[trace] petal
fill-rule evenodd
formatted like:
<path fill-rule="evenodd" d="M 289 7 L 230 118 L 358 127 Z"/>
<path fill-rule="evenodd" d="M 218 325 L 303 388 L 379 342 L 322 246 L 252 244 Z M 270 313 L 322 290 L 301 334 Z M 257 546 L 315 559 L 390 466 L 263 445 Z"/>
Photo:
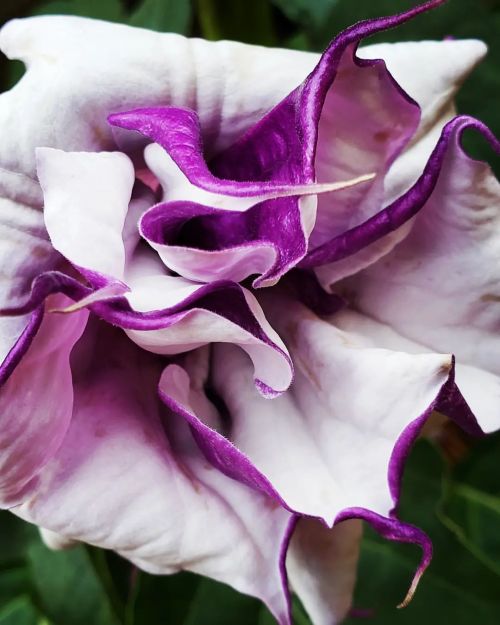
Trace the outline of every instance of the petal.
<path fill-rule="evenodd" d="M 362 529 L 362 523 L 357 519 L 347 520 L 336 525 L 330 529 L 314 520 L 301 517 L 294 531 L 287 556 L 287 569 L 291 585 L 301 600 L 314 625 L 332 625 L 341 621 L 347 614 L 351 606 L 356 577 L 356 573 Z"/>
<path fill-rule="evenodd" d="M 246 351 L 253 361 L 255 369 L 255 384 L 263 396 L 273 396 L 282 392 L 289 386 L 293 376 L 293 367 L 285 346 L 278 335 L 269 324 L 258 302 L 251 293 L 239 285 L 231 282 L 220 281 L 205 285 L 198 285 L 176 277 L 158 274 L 155 262 L 149 275 L 150 258 L 148 254 L 137 277 L 128 280 L 132 286 L 131 291 L 124 295 L 105 288 L 94 290 L 81 284 L 78 280 L 59 272 L 47 272 L 39 276 L 33 283 L 31 295 L 20 307 L 4 310 L 4 314 L 17 315 L 32 311 L 42 304 L 51 293 L 63 293 L 77 303 L 57 311 L 69 314 L 86 306 L 99 317 L 111 324 L 123 328 L 132 340 L 145 349 L 158 354 L 177 354 L 216 341 L 234 343 Z"/>
<path fill-rule="evenodd" d="M 285 50 L 274 50 L 232 42 L 208 42 L 201 39 L 187 39 L 179 35 L 159 33 L 86 18 L 48 15 L 41 17 L 13 20 L 3 27 L 0 37 L 0 47 L 9 58 L 23 60 L 29 69 L 20 83 L 0 99 L 0 128 L 23 128 L 22 137 L 17 132 L 4 137 L 1 167 L 30 175 L 35 172 L 34 147 L 45 146 L 69 150 L 97 151 L 113 149 L 115 143 L 106 119 L 111 112 L 143 105 L 166 105 L 187 106 L 199 112 L 207 141 L 216 149 L 233 141 L 303 79 L 314 65 L 315 55 Z M 273 78 L 279 72 L 280 80 Z"/>
<path fill-rule="evenodd" d="M 283 149 L 285 154 L 270 154 L 264 149 L 255 155 L 255 133 L 248 135 L 227 157 L 232 162 L 243 161 L 245 153 L 250 152 L 249 171 L 245 171 L 243 180 L 239 176 L 240 172 L 232 172 L 236 179 L 216 177 L 205 161 L 200 125 L 194 112 L 182 109 L 161 107 L 135 110 L 110 116 L 110 123 L 120 128 L 138 132 L 162 146 L 167 153 L 163 158 L 149 148 L 146 152 L 146 160 L 162 184 L 167 202 L 146 213 L 141 221 L 142 234 L 160 254 L 168 266 L 186 277 L 198 280 L 209 280 L 218 273 L 232 280 L 241 280 L 256 272 L 264 275 L 255 281 L 254 286 L 269 286 L 306 254 L 306 237 L 314 220 L 316 205 L 315 198 L 299 196 L 336 190 L 363 182 L 366 177 L 315 185 L 311 175 L 302 175 L 302 149 L 292 132 L 278 140 L 276 130 L 271 135 L 270 150 Z M 266 127 L 259 137 L 262 144 L 269 143 Z M 200 248 L 211 252 L 210 269 L 206 268 L 207 253 L 200 253 Z M 217 161 L 215 167 L 226 166 L 225 153 Z M 176 236 L 181 229 L 184 239 L 176 246 Z"/>
<path fill-rule="evenodd" d="M 125 251 L 122 235 L 135 177 L 133 165 L 127 156 L 118 152 L 99 153 L 81 152 L 67 152 L 50 148 L 37 148 L 37 172 L 44 196 L 44 216 L 47 229 L 54 247 L 85 274 L 100 274 L 122 281 L 125 267 Z"/>
<path fill-rule="evenodd" d="M 486 45 L 480 40 L 467 40 L 447 39 L 440 41 L 413 41 L 376 44 L 360 48 L 357 54 L 364 59 L 383 59 L 389 71 L 397 83 L 418 103 L 421 110 L 421 119 L 417 135 L 413 139 L 413 144 L 429 131 L 440 120 L 443 111 L 449 107 L 466 77 L 484 57 L 487 51 Z M 433 71 L 422 71 L 422 69 L 431 67 Z"/>
<path fill-rule="evenodd" d="M 184 569 L 212 577 L 264 600 L 282 625 L 289 625 L 286 582 L 280 571 L 281 544 L 286 534 L 290 515 L 262 496 L 213 470 L 199 452 L 186 425 L 176 417 L 162 410 L 155 391 L 163 361 L 138 349 L 117 330 L 96 322 L 83 337 L 74 359 L 74 406 L 70 427 L 57 454 L 41 473 L 39 487 L 13 512 L 69 540 L 79 540 L 114 550 L 149 572 L 168 574 Z"/>
<path fill-rule="evenodd" d="M 209 202 L 167 205 L 156 208 L 153 215 L 146 214 L 142 229 L 172 268 L 193 279 L 211 279 L 206 269 L 196 270 L 196 265 L 208 260 L 209 254 L 194 253 L 193 248 L 212 252 L 212 274 L 222 269 L 225 259 L 230 261 L 229 272 L 223 276 L 239 280 L 259 271 L 263 277 L 254 282 L 254 286 L 270 286 L 303 258 L 307 250 L 309 230 L 305 224 L 314 220 L 315 206 L 304 210 L 297 197 L 278 197 L 283 192 L 289 193 L 299 185 L 340 183 L 347 180 L 360 182 L 363 175 L 379 174 L 369 194 L 365 185 L 348 184 L 333 197 L 320 196 L 318 219 L 311 235 L 311 244 L 315 247 L 379 210 L 383 188 L 383 175 L 415 131 L 419 120 L 418 106 L 393 82 L 382 61 L 364 61 L 355 57 L 356 48 L 362 38 L 400 23 L 437 4 L 430 3 L 397 16 L 364 22 L 346 30 L 332 42 L 309 77 L 238 141 L 207 164 L 203 148 L 201 128 L 194 113 L 183 109 L 161 108 L 140 109 L 110 116 L 110 122 L 119 128 L 137 131 L 162 146 L 187 179 L 196 187 L 214 194 L 234 196 L 238 198 L 254 196 L 254 206 L 241 215 L 241 202 L 234 203 L 240 208 L 227 215 L 214 209 Z M 278 196 L 271 201 L 259 203 L 270 192 Z M 165 249 L 170 242 L 175 249 Z"/>
<path fill-rule="evenodd" d="M 269 480 L 291 510 L 323 519 L 331 527 L 341 510 L 362 507 L 387 517 L 395 503 L 388 479 L 388 471 L 394 449 L 405 428 L 428 412 L 448 380 L 451 364 L 450 356 L 433 354 L 411 354 L 380 349 L 365 338 L 341 331 L 290 301 L 283 301 L 270 316 L 286 341 L 296 368 L 296 376 L 289 391 L 272 402 L 261 400 L 249 384 L 248 360 L 229 346 L 214 346 L 213 386 L 226 405 L 232 418 L 231 440 Z M 280 454 L 275 452 L 276 441 L 280 441 Z M 360 466 L 359 455 L 365 459 Z"/>
<path fill-rule="evenodd" d="M 87 321 L 87 311 L 81 311 L 72 316 L 62 318 L 39 309 L 33 313 L 29 324 L 2 364 L 0 370 L 0 412 L 3 417 L 0 438 L 0 500 L 2 506 L 11 506 L 37 486 L 39 472 L 52 458 L 62 442 L 70 421 L 73 402 L 73 394 L 69 358 L 74 345 L 81 335 Z M 64 302 L 65 298 L 57 297 L 48 302 L 48 306 Z"/>
<path fill-rule="evenodd" d="M 431 549 L 428 538 L 419 530 L 390 517 L 398 501 L 403 467 L 411 444 L 436 406 L 442 407 L 451 397 L 450 357 L 430 354 L 416 355 L 377 348 L 366 336 L 338 330 L 289 300 L 278 307 L 287 311 L 278 327 L 288 341 L 298 370 L 291 390 L 273 401 L 260 399 L 252 386 L 246 358 L 234 348 L 216 345 L 213 349 L 211 379 L 213 386 L 209 396 L 218 395 L 217 403 L 227 410 L 225 435 L 205 416 L 207 411 L 196 397 L 204 391 L 194 387 L 197 368 L 190 357 L 183 362 L 192 380 L 177 366 L 171 365 L 163 374 L 160 392 L 170 409 L 186 419 L 207 459 L 223 473 L 275 499 L 281 505 L 309 518 L 317 517 L 330 527 L 347 519 L 365 519 L 387 538 L 422 545 L 423 558 L 410 593 L 430 560 Z M 321 569 L 334 576 L 335 566 L 325 557 L 328 544 L 335 550 L 335 533 L 329 534 L 317 525 L 309 554 L 303 544 L 294 555 L 294 536 L 291 542 L 289 572 L 318 623 L 325 623 L 330 609 L 338 615 L 349 607 L 353 570 L 346 571 L 346 580 L 339 579 L 339 596 L 328 595 L 326 588 L 329 577 L 322 581 L 316 576 Z M 300 562 L 309 557 L 312 568 L 303 572 L 295 582 L 291 573 L 301 567 L 292 563 L 295 557 Z M 471 431 L 479 433 L 477 426 L 471 417 L 457 414 L 457 419 Z M 361 454 L 365 462 L 358 463 Z"/>
<path fill-rule="evenodd" d="M 348 211 L 351 221 L 344 221 L 345 229 L 357 224 L 373 237 L 377 230 L 375 220 L 370 220 L 363 226 L 361 218 L 377 213 L 383 206 L 388 206 L 416 182 L 433 149 L 443 127 L 453 116 L 453 98 L 465 78 L 486 53 L 486 47 L 481 41 L 408 42 L 395 44 L 379 44 L 360 49 L 358 54 L 364 59 L 383 58 L 394 78 L 421 107 L 421 119 L 417 131 L 402 156 L 396 159 L 378 187 L 372 182 L 373 188 L 360 205 L 366 212 Z M 355 273 L 389 252 L 408 233 L 406 227 L 388 233 L 381 239 L 365 241 L 363 246 L 356 244 L 355 237 L 358 229 L 343 234 L 341 228 L 329 232 L 325 227 L 325 236 L 318 243 L 325 243 L 324 247 L 312 251 L 309 266 L 318 262 L 321 255 L 322 267 L 316 271 L 325 287 L 342 278 Z M 362 187 L 340 192 L 346 194 L 361 193 Z M 422 72 L 420 68 L 432 63 L 433 72 Z M 404 120 L 399 113 L 391 118 L 400 124 Z M 385 161 L 387 167 L 398 153 L 393 150 L 391 159 Z M 321 224 L 321 198 L 318 210 L 318 224 Z M 362 127 L 360 120 L 354 127 Z M 329 247 L 330 259 L 325 253 Z M 328 237 L 332 241 L 327 244 Z"/>
<path fill-rule="evenodd" d="M 461 135 L 466 128 L 473 128 L 482 133 L 495 147 L 499 145 L 484 126 L 472 119 L 463 117 L 450 122 L 443 131 L 443 140 L 447 143 L 437 170 L 433 175 L 437 179 L 429 198 L 415 220 L 410 233 L 388 256 L 349 281 L 345 286 L 359 309 L 391 326 L 402 335 L 437 351 L 455 352 L 459 363 L 475 369 L 457 367 L 457 382 L 475 379 L 474 387 L 482 379 L 492 408 L 498 395 L 499 382 L 490 375 L 482 375 L 476 369 L 482 369 L 498 376 L 500 372 L 498 355 L 500 351 L 500 293 L 497 267 L 500 259 L 500 186 L 487 165 L 469 158 L 460 146 Z M 500 415 L 496 409 L 495 416 L 486 414 L 479 420 L 489 429 L 495 421 L 500 427 Z"/>
<path fill-rule="evenodd" d="M 282 392 L 288 388 L 293 374 L 291 362 L 283 342 L 267 321 L 259 304 L 251 292 L 235 283 L 219 281 L 203 286 L 176 277 L 152 275 L 143 278 L 132 286 L 131 291 L 126 297 L 135 314 L 119 313 L 102 316 L 125 328 L 129 337 L 141 347 L 160 354 L 176 354 L 213 342 L 232 343 L 242 348 L 252 359 L 257 387 L 265 395 Z"/>

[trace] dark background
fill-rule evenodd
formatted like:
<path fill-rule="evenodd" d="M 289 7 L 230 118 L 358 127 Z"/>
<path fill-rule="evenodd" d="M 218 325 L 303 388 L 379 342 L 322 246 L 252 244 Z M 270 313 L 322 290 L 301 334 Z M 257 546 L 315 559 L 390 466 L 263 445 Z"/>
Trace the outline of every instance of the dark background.
<path fill-rule="evenodd" d="M 372 619 L 349 618 L 348 625 L 411 625 L 451 623 L 455 625 L 499 625 L 500 613 L 500 435 L 473 442 L 450 425 L 437 443 L 419 442 L 411 457 L 405 476 L 402 518 L 423 528 L 431 536 L 435 549 L 434 559 L 409 607 L 399 611 L 394 607 L 403 599 L 419 557 L 418 548 L 387 543 L 367 529 L 363 545 L 355 604 L 358 615 L 372 609 Z M 222 585 L 188 574 L 158 578 L 140 572 L 111 553 L 84 547 L 61 553 L 49 552 L 40 542 L 36 530 L 6 512 L 0 512 L 0 625 L 271 625 L 274 621 L 258 601 L 243 596 Z M 342 28 L 358 20 L 401 11 L 417 3 L 404 0 L 185 0 L 0 0 L 0 22 L 25 15 L 52 13 L 76 14 L 213 39 L 226 38 L 261 44 L 320 51 Z M 459 111 L 477 116 L 500 136 L 500 0 L 449 0 L 448 4 L 400 28 L 376 37 L 372 41 L 439 39 L 448 36 L 481 38 L 491 47 L 489 56 L 464 85 L 457 103 Z M 14 84 L 23 71 L 21 64 L 0 59 L 0 79 L 3 90 Z M 466 137 L 467 147 L 473 155 L 490 160 L 499 171 L 499 160 L 493 161 L 490 149 L 475 136 Z M 310 625 L 300 605 L 295 605 L 296 625 Z"/>

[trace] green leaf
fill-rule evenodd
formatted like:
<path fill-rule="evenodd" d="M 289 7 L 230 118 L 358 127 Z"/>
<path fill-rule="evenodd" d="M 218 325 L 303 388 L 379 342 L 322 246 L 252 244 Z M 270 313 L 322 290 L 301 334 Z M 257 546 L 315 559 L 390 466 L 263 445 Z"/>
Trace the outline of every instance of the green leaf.
<path fill-rule="evenodd" d="M 290 20 L 304 26 L 314 29 L 319 28 L 332 11 L 338 0 L 271 0 Z"/>
<path fill-rule="evenodd" d="M 188 615 L 192 601 L 196 593 L 200 578 L 195 575 L 187 573 L 181 573 L 169 576 L 155 576 L 137 572 L 137 576 L 134 581 L 134 591 L 131 595 L 127 607 L 126 625 L 164 625 L 168 622 L 177 625 L 183 624 Z"/>
<path fill-rule="evenodd" d="M 39 599 L 39 603 L 46 615 L 57 625 L 117 625 L 121 621 L 113 612 L 110 601 L 92 564 L 91 559 L 85 548 L 81 546 L 65 551 L 54 552 L 46 548 L 42 543 L 38 542 L 32 545 L 29 550 L 29 559 L 31 567 L 32 579 Z"/>
<path fill-rule="evenodd" d="M 442 505 L 439 511 L 441 520 L 455 535 L 458 541 L 495 573 L 500 577 L 500 534 L 498 530 L 500 526 L 500 480 L 495 466 L 500 450 L 500 436 L 496 435 L 478 444 L 472 454 L 456 468 L 446 481 L 446 487 Z"/>
<path fill-rule="evenodd" d="M 142 27 L 162 32 L 173 32 L 187 35 L 191 25 L 192 15 L 191 3 L 190 0 L 143 0 L 132 14 L 130 18 L 130 25 Z"/>
<path fill-rule="evenodd" d="M 452 622 L 456 625 L 469 625 L 475 621 L 485 625 L 493 625 L 497 623 L 500 612 L 500 598 L 498 592 L 498 577 L 456 539 L 455 535 L 441 524 L 438 513 L 441 505 L 442 485 L 445 469 L 438 453 L 426 442 L 420 442 L 412 453 L 405 474 L 400 514 L 403 519 L 422 528 L 432 539 L 434 547 L 434 557 L 429 569 L 424 575 L 411 604 L 400 612 L 394 608 L 403 598 L 419 559 L 417 547 L 391 543 L 380 538 L 368 529 L 363 544 L 355 606 L 365 608 L 376 608 L 375 617 L 369 621 L 374 625 L 419 625 L 423 622 L 443 623 Z M 355 619 L 348 619 L 347 625 L 358 623 Z"/>
<path fill-rule="evenodd" d="M 118 0 L 49 0 L 37 3 L 31 13 L 32 15 L 55 14 L 62 14 L 82 16 L 113 21 L 121 21 L 125 18 L 122 3 Z"/>
<path fill-rule="evenodd" d="M 191 604 L 190 611 L 182 625 L 255 625 L 258 621 L 262 606 L 259 601 L 251 597 L 236 592 L 227 586 L 202 577 L 199 583 L 197 591 Z"/>
<path fill-rule="evenodd" d="M 272 46 L 278 44 L 274 28 L 270 3 L 266 0 L 252 0 L 252 2 L 229 2 L 225 0 L 196 0 L 196 15 L 201 33 L 203 37 L 210 40 L 229 39 L 249 43 Z"/>
<path fill-rule="evenodd" d="M 34 526 L 23 521 L 8 511 L 0 511 L 0 570 L 5 567 L 10 568 L 14 565 L 19 565 L 24 563 L 29 546 L 38 539 L 38 532 Z"/>
<path fill-rule="evenodd" d="M 28 597 L 23 596 L 15 599 L 5 606 L 0 611 L 0 625 L 42 625 L 36 610 Z"/>

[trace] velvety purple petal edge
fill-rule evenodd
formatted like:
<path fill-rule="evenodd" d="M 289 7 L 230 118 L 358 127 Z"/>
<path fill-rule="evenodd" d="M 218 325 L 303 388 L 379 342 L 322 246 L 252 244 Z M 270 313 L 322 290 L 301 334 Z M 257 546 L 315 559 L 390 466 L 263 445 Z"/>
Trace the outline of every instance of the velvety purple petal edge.
<path fill-rule="evenodd" d="M 124 296 L 108 297 L 104 300 L 89 304 L 87 308 L 103 320 L 125 329 L 144 331 L 163 329 L 173 326 L 198 310 L 205 310 L 218 315 L 237 325 L 268 347 L 277 351 L 284 359 L 293 375 L 293 364 L 288 354 L 271 340 L 264 331 L 248 306 L 241 287 L 236 283 L 226 280 L 222 280 L 201 286 L 197 291 L 173 306 L 159 310 L 144 312 L 134 311 Z M 96 290 L 86 286 L 75 279 L 56 270 L 39 275 L 33 282 L 30 296 L 23 305 L 12 309 L 2 309 L 0 314 L 14 316 L 29 313 L 41 306 L 48 296 L 55 293 L 62 293 L 76 302 L 92 295 Z M 260 380 L 255 379 L 256 386 L 264 395 L 275 396 L 282 392 L 272 389 Z M 95 274 L 93 281 L 103 289 L 106 285 L 106 277 Z"/>
<path fill-rule="evenodd" d="M 425 411 L 405 428 L 396 441 L 389 463 L 387 476 L 389 488 L 394 504 L 387 518 L 373 511 L 362 508 L 354 507 L 342 510 L 334 520 L 335 524 L 347 519 L 358 518 L 367 522 L 384 537 L 395 541 L 416 543 L 421 547 L 423 555 L 407 595 L 400 606 L 406 605 L 410 600 L 423 573 L 429 564 L 432 556 L 432 543 L 425 533 L 419 529 L 396 518 L 396 513 L 400 498 L 403 472 L 410 451 L 423 426 L 434 410 L 439 410 L 470 434 L 476 436 L 484 435 L 474 416 L 455 383 L 455 359 L 453 358 L 447 380 L 442 385 L 435 399 Z M 295 524 L 300 517 L 314 518 L 320 522 L 325 523 L 323 519 L 311 516 L 290 508 L 273 486 L 267 477 L 258 470 L 247 456 L 225 437 L 203 423 L 192 413 L 170 397 L 164 392 L 160 391 L 161 400 L 174 412 L 186 420 L 200 449 L 210 463 L 227 476 L 261 492 L 272 498 L 294 516 L 295 522 L 290 524 L 289 533 L 283 540 L 283 563 L 286 557 L 286 552 Z M 286 569 L 282 569 L 282 575 L 286 575 Z"/>
<path fill-rule="evenodd" d="M 366 509 L 353 507 L 341 511 L 335 520 L 335 524 L 351 519 L 359 519 L 369 523 L 382 537 L 392 541 L 419 545 L 422 551 L 422 555 L 420 563 L 415 573 L 409 589 L 405 597 L 398 607 L 404 607 L 408 605 L 412 598 L 422 576 L 432 559 L 432 543 L 427 534 L 417 527 L 394 518 L 388 518 Z"/>
<path fill-rule="evenodd" d="M 207 253 L 239 250 L 243 251 L 266 247 L 273 249 L 275 254 L 275 260 L 260 276 L 253 280 L 252 286 L 257 289 L 263 281 L 282 277 L 290 268 L 295 266 L 305 255 L 307 251 L 307 242 L 301 225 L 297 230 L 292 243 L 287 246 L 294 253 L 287 255 L 282 253 L 282 245 L 273 239 L 273 233 L 266 236 L 262 234 L 243 243 L 225 245 L 220 247 L 214 247 L 210 249 L 172 243 L 161 232 L 161 222 L 169 222 L 172 210 L 183 204 L 185 208 L 184 222 L 188 222 L 191 218 L 216 215 L 223 217 L 230 215 L 241 220 L 245 220 L 253 209 L 257 209 L 265 202 L 260 202 L 244 212 L 216 208 L 199 204 L 195 202 L 174 201 L 156 204 L 146 211 L 141 218 L 139 224 L 140 234 L 149 242 L 159 244 L 175 249 L 198 251 L 202 250 Z M 297 198 L 291 197 L 285 199 L 294 206 L 290 208 L 288 212 L 297 211 L 297 221 L 300 222 L 300 212 L 297 206 Z M 160 218 L 159 211 L 163 213 Z M 221 224 L 223 228 L 228 225 Z M 249 276 L 255 274 L 249 272 Z"/>
<path fill-rule="evenodd" d="M 0 365 L 0 387 L 4 385 L 20 362 L 28 350 L 39 329 L 43 319 L 44 311 L 43 306 L 40 305 L 33 310 L 29 320 L 23 331 L 3 361 Z"/>
<path fill-rule="evenodd" d="M 420 177 L 410 189 L 388 206 L 361 224 L 356 226 L 309 252 L 298 266 L 304 268 L 312 268 L 334 262 L 345 258 L 357 252 L 399 228 L 418 213 L 428 200 L 437 184 L 447 151 L 452 144 L 462 150 L 461 139 L 464 131 L 468 129 L 474 129 L 483 135 L 495 151 L 500 152 L 500 143 L 486 125 L 472 117 L 462 115 L 456 117 L 446 124 L 436 145 Z"/>
<path fill-rule="evenodd" d="M 397 440 L 390 458 L 388 473 L 388 479 L 389 487 L 394 504 L 391 515 L 395 515 L 399 504 L 404 470 L 406 462 L 412 447 L 419 435 L 423 427 L 433 411 L 438 411 L 445 415 L 453 421 L 465 432 L 477 438 L 486 435 L 479 425 L 473 413 L 455 383 L 455 359 L 453 356 L 451 369 L 448 378 L 441 387 L 435 399 L 425 411 L 405 428 Z"/>
<path fill-rule="evenodd" d="M 287 192 L 293 185 L 289 183 L 266 181 L 235 181 L 219 178 L 213 175 L 204 161 L 200 125 L 195 113 L 186 109 L 178 108 L 144 108 L 110 115 L 107 119 L 111 125 L 141 133 L 152 140 L 157 141 L 157 125 L 176 125 L 175 116 L 182 120 L 182 126 L 189 129 L 192 149 L 185 150 L 185 145 L 168 150 L 171 157 L 178 166 L 187 176 L 191 183 L 208 191 L 236 197 L 258 196 L 272 192 Z M 302 173 L 304 180 L 314 181 L 314 159 L 319 119 L 326 94 L 335 76 L 340 59 L 348 46 L 380 31 L 395 27 L 417 16 L 442 4 L 445 0 L 431 0 L 405 12 L 392 16 L 359 22 L 338 35 L 323 54 L 319 63 L 304 83 L 283 100 L 278 106 L 296 98 L 300 99 L 300 109 L 302 121 L 306 120 L 303 126 L 304 151 Z M 261 126 L 267 124 L 272 111 L 258 122 L 249 132 L 257 132 Z M 369 60 L 355 59 L 359 66 L 382 64 L 382 60 Z M 412 104 L 417 105 L 414 101 L 396 82 L 391 76 L 392 81 L 406 100 Z M 245 140 L 245 134 L 234 146 Z"/>

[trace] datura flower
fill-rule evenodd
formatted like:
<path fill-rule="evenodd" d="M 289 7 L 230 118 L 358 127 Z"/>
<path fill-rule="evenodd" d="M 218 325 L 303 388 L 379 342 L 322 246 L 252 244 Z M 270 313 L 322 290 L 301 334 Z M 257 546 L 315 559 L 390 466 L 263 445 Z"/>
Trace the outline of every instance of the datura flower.
<path fill-rule="evenodd" d="M 350 609 L 362 520 L 389 539 L 419 544 L 423 555 L 407 600 L 431 557 L 431 540 L 420 530 L 397 519 L 403 467 L 411 446 L 428 419 L 439 411 L 475 436 L 500 427 L 500 188 L 488 166 L 467 156 L 460 144 L 465 129 L 482 134 L 497 151 L 500 145 L 480 121 L 454 113 L 453 98 L 460 84 L 486 52 L 481 41 L 444 40 L 359 47 L 365 37 L 397 25 L 441 3 L 434 0 L 400 15 L 362 22 L 339 34 L 322 55 L 186 38 L 76 17 L 50 16 L 14 20 L 3 27 L 0 43 L 7 57 L 24 60 L 28 70 L 17 86 L 0 97 L 1 252 L 2 256 L 0 496 L 3 507 L 40 527 L 48 545 L 64 548 L 77 540 L 114 550 L 145 571 L 166 575 L 185 569 L 217 579 L 264 601 L 281 625 L 290 625 L 290 589 L 297 593 L 315 625 L 333 625 Z"/>

